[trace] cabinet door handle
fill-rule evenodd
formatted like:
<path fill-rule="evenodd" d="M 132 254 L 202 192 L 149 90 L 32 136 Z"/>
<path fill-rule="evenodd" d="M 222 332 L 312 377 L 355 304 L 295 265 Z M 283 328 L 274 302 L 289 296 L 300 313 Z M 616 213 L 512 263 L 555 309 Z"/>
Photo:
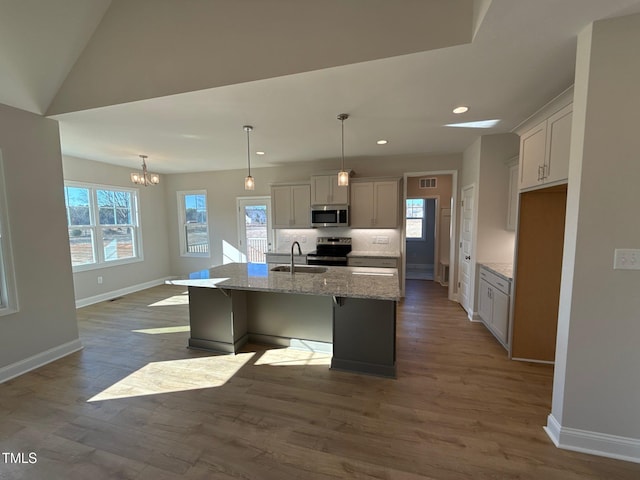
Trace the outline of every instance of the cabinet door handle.
<path fill-rule="evenodd" d="M 543 179 L 542 175 L 542 171 L 543 167 L 544 166 L 540 165 L 538 167 L 538 176 L 537 180 L 540 181 Z"/>
<path fill-rule="evenodd" d="M 543 180 L 547 178 L 549 175 L 549 166 L 548 164 L 544 164 L 543 167 L 543 174 L 542 178 Z"/>

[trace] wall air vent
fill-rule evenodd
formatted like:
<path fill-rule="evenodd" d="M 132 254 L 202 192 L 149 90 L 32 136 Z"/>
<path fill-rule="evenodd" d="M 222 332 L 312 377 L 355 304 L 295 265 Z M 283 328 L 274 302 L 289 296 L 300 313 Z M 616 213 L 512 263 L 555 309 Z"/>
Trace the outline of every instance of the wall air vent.
<path fill-rule="evenodd" d="M 437 186 L 437 178 L 431 177 L 433 178 L 420 178 L 419 181 L 419 188 L 422 189 L 436 188 Z"/>

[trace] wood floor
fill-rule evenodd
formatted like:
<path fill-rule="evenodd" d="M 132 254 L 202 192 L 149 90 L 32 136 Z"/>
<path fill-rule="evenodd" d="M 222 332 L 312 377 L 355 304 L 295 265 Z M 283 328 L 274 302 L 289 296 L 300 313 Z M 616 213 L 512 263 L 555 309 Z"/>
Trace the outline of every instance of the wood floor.
<path fill-rule="evenodd" d="M 239 479 L 545 479 L 640 479 L 640 465 L 556 449 L 542 429 L 550 410 L 552 367 L 508 361 L 502 348 L 481 324 L 468 322 L 460 306 L 445 299 L 446 289 L 431 281 L 409 281 L 406 301 L 399 306 L 398 340 L 398 379 L 392 380 L 328 370 L 328 356 L 252 345 L 236 356 L 219 356 L 186 348 L 188 333 L 187 297 L 180 287 L 161 286 L 77 311 L 84 350 L 32 372 L 0 385 L 0 452 L 36 453 L 37 463 L 6 463 L 0 456 L 0 479 Z"/>

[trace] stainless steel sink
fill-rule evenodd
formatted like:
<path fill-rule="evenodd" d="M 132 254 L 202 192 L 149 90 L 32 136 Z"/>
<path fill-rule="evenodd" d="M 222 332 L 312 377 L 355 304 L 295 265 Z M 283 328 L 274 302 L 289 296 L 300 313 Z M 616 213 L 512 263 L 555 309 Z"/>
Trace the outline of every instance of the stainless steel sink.
<path fill-rule="evenodd" d="M 327 267 L 299 265 L 295 265 L 293 273 L 323 273 L 327 271 Z M 292 268 L 288 265 L 280 265 L 275 267 L 271 268 L 271 271 L 278 272 L 290 272 Z"/>

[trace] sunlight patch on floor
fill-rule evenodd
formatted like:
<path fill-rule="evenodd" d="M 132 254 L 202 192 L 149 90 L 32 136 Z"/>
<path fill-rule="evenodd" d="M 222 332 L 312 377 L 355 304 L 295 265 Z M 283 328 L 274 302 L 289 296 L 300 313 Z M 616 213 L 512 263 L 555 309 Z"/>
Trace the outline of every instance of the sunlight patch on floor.
<path fill-rule="evenodd" d="M 307 352 L 294 349 L 284 348 L 286 349 L 275 349 L 265 351 L 260 358 L 255 361 L 255 365 L 288 366 L 294 366 L 317 365 L 328 366 L 331 362 L 331 355 L 324 353 Z"/>
<path fill-rule="evenodd" d="M 190 332 L 190 325 L 182 325 L 184 326 L 179 326 L 163 327 L 143 329 L 132 330 L 132 332 L 138 333 L 151 334 L 163 334 L 185 332 Z"/>
<path fill-rule="evenodd" d="M 177 392 L 218 387 L 223 385 L 236 374 L 238 370 L 250 360 L 256 353 L 251 352 L 232 355 L 226 355 L 156 362 L 150 363 L 91 398 L 87 402 L 100 401 Z"/>
<path fill-rule="evenodd" d="M 184 305 L 188 305 L 189 301 L 188 293 L 187 295 L 186 292 L 184 294 L 176 295 L 169 297 L 148 305 L 149 307 L 166 306 Z"/>

